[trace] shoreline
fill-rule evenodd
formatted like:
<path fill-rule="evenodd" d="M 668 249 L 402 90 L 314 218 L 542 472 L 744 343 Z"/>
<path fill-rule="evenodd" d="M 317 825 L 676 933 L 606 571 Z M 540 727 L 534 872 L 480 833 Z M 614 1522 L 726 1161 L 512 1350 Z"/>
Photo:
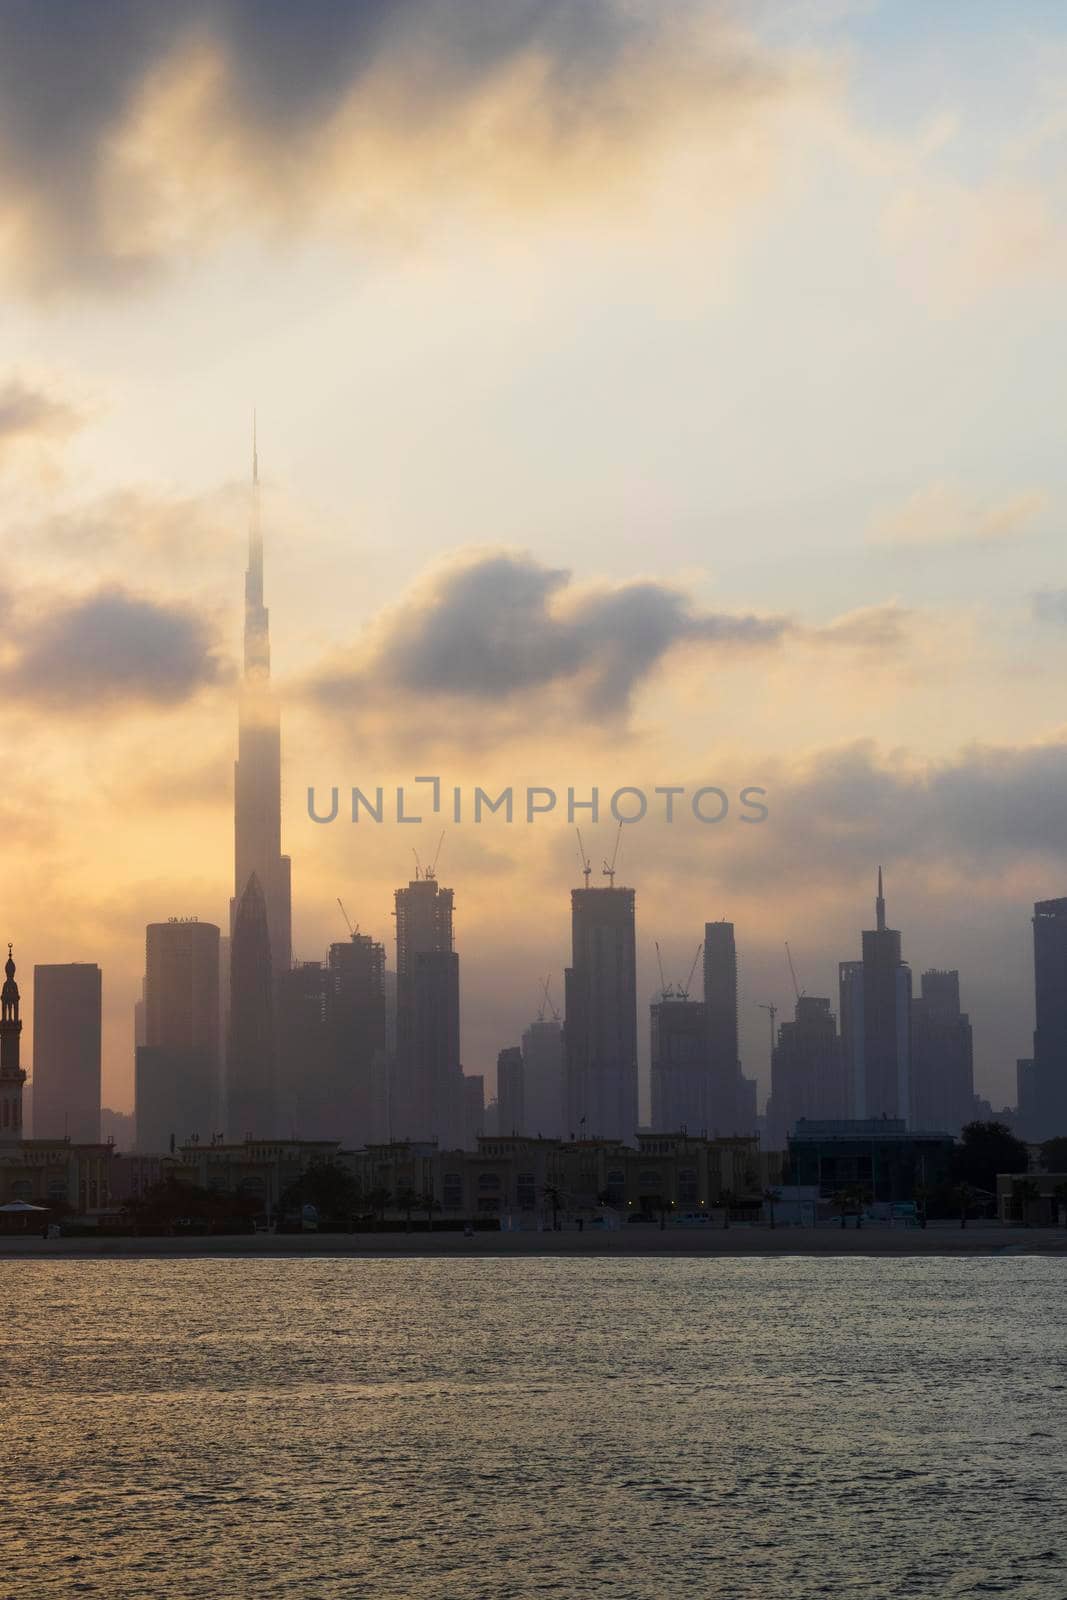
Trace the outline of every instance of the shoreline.
<path fill-rule="evenodd" d="M 0 1261 L 55 1259 L 317 1258 L 394 1259 L 449 1257 L 478 1259 L 496 1257 L 690 1258 L 756 1256 L 993 1256 L 1001 1254 L 1067 1256 L 1067 1229 L 986 1226 L 930 1225 L 926 1230 L 871 1226 L 860 1229 L 780 1227 L 712 1229 L 687 1232 L 650 1230 L 635 1234 L 589 1231 L 479 1233 L 470 1238 L 454 1232 L 246 1235 L 73 1238 L 46 1240 L 37 1235 L 0 1236 Z"/>

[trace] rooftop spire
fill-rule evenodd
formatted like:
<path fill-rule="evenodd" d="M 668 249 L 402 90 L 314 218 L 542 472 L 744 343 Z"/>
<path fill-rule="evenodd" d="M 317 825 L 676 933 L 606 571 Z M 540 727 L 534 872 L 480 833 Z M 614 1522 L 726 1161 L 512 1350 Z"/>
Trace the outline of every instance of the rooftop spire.
<path fill-rule="evenodd" d="M 245 677 L 262 680 L 269 677 L 269 655 L 268 614 L 264 604 L 263 563 L 263 547 L 260 517 L 260 489 L 258 471 L 257 415 L 254 408 L 252 438 L 252 499 L 249 534 L 249 553 L 245 584 L 245 612 L 244 655 Z"/>
<path fill-rule="evenodd" d="M 883 870 L 879 864 L 878 873 L 878 882 L 876 904 L 876 927 L 879 932 L 884 932 L 886 928 L 886 911 L 883 887 Z"/>

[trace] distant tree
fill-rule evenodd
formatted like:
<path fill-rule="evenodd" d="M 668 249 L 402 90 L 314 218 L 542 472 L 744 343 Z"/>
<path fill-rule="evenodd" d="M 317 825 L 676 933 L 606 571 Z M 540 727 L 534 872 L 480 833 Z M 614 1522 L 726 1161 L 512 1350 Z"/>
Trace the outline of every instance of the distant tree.
<path fill-rule="evenodd" d="M 1040 1197 L 1039 1185 L 1031 1178 L 1022 1177 L 1012 1180 L 1012 1210 L 1017 1211 L 1023 1226 L 1030 1226 L 1029 1215 L 1030 1209 Z"/>
<path fill-rule="evenodd" d="M 333 1162 L 315 1164 L 307 1168 L 281 1195 L 282 1208 L 298 1208 L 309 1204 L 314 1206 L 321 1216 L 332 1218 L 351 1217 L 358 1211 L 362 1197 L 360 1184 L 345 1167 Z"/>
<path fill-rule="evenodd" d="M 873 1202 L 873 1194 L 871 1190 L 863 1186 L 859 1186 L 853 1192 L 853 1198 L 855 1206 L 856 1222 L 856 1229 L 861 1228 L 863 1212 L 866 1206 Z"/>
<path fill-rule="evenodd" d="M 1025 1174 L 1029 1167 L 1027 1146 L 1014 1136 L 1005 1124 L 993 1121 L 987 1122 L 975 1121 L 962 1128 L 961 1139 L 954 1152 L 953 1177 L 957 1183 L 966 1182 L 979 1189 L 995 1194 L 997 1174 Z"/>
<path fill-rule="evenodd" d="M 1048 1173 L 1067 1173 L 1067 1135 L 1062 1135 L 1044 1141 L 1040 1146 L 1043 1169 Z"/>
<path fill-rule="evenodd" d="M 736 1199 L 734 1192 L 729 1189 L 723 1189 L 720 1194 L 720 1203 L 722 1204 L 724 1212 L 724 1229 L 729 1228 L 730 1224 L 730 1213 Z"/>
<path fill-rule="evenodd" d="M 559 1227 L 558 1218 L 566 1203 L 564 1193 L 557 1185 L 544 1185 L 541 1192 L 544 1199 L 550 1207 L 552 1212 L 553 1231 L 558 1231 Z"/>
<path fill-rule="evenodd" d="M 840 1216 L 840 1225 L 843 1230 L 846 1226 L 847 1215 L 854 1209 L 854 1200 L 851 1190 L 842 1189 L 835 1192 L 831 1197 L 831 1204 L 833 1208 Z"/>
<path fill-rule="evenodd" d="M 913 1192 L 913 1196 L 920 1228 L 927 1228 L 929 1204 L 934 1191 L 927 1185 L 920 1183 L 915 1185 Z"/>
<path fill-rule="evenodd" d="M 1054 1186 L 1053 1197 L 1057 1204 L 1057 1222 L 1061 1224 L 1067 1211 L 1067 1180 Z"/>
<path fill-rule="evenodd" d="M 367 1203 L 371 1206 L 379 1221 L 384 1223 L 385 1211 L 392 1201 L 392 1195 L 387 1187 L 380 1185 L 371 1189 L 366 1196 Z"/>
<path fill-rule="evenodd" d="M 440 1203 L 433 1194 L 431 1189 L 420 1195 L 420 1207 L 426 1214 L 428 1227 L 428 1231 L 432 1231 L 434 1213 L 442 1208 Z"/>
<path fill-rule="evenodd" d="M 965 1228 L 972 1207 L 977 1197 L 975 1191 L 970 1184 L 964 1182 L 957 1185 L 953 1191 L 953 1194 L 959 1209 L 960 1223 L 961 1228 Z"/>
<path fill-rule="evenodd" d="M 410 1232 L 411 1218 L 413 1211 L 419 1206 L 421 1198 L 417 1191 L 409 1184 L 399 1186 L 395 1196 L 395 1206 L 405 1214 L 405 1231 Z"/>
<path fill-rule="evenodd" d="M 773 1188 L 765 1188 L 763 1191 L 763 1200 L 768 1205 L 769 1211 L 769 1224 L 772 1229 L 776 1227 L 775 1208 L 776 1204 L 781 1200 L 781 1190 Z"/>

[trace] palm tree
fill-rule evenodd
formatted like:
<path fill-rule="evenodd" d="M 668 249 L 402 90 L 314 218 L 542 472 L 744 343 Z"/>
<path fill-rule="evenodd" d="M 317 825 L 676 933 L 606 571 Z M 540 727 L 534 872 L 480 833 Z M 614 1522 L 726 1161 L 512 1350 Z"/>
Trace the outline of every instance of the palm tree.
<path fill-rule="evenodd" d="M 853 1197 L 851 1191 L 842 1189 L 835 1192 L 831 1198 L 831 1204 L 840 1216 L 840 1225 L 843 1231 L 846 1226 L 847 1215 L 853 1207 Z"/>
<path fill-rule="evenodd" d="M 763 1199 L 769 1208 L 769 1224 L 772 1229 L 776 1227 L 775 1214 L 775 1204 L 781 1200 L 781 1190 L 773 1188 L 765 1188 L 763 1191 Z"/>
<path fill-rule="evenodd" d="M 970 1184 L 963 1182 L 955 1187 L 953 1192 L 959 1207 L 960 1221 L 961 1228 L 965 1228 L 969 1214 L 975 1198 L 975 1192 Z"/>
<path fill-rule="evenodd" d="M 1012 1179 L 1012 1193 L 1013 1209 L 1018 1208 L 1022 1225 L 1029 1226 L 1029 1209 L 1040 1197 L 1039 1185 L 1031 1179 L 1026 1177 Z"/>
<path fill-rule="evenodd" d="M 720 1201 L 724 1209 L 724 1229 L 729 1228 L 730 1224 L 730 1210 L 735 1201 L 735 1196 L 733 1191 L 728 1189 L 723 1189 L 720 1194 Z"/>
<path fill-rule="evenodd" d="M 441 1209 L 440 1203 L 429 1189 L 420 1198 L 421 1208 L 426 1212 L 428 1227 L 428 1231 L 432 1231 L 433 1219 L 434 1212 Z"/>
<path fill-rule="evenodd" d="M 395 1199 L 396 1207 L 405 1213 L 405 1231 L 410 1233 L 412 1212 L 420 1204 L 421 1198 L 415 1189 L 409 1184 L 404 1184 L 398 1189 Z"/>
<path fill-rule="evenodd" d="M 860 1229 L 862 1225 L 862 1216 L 864 1208 L 874 1200 L 873 1192 L 868 1188 L 861 1185 L 854 1190 L 854 1197 L 856 1208 L 856 1228 Z"/>
<path fill-rule="evenodd" d="M 553 1231 L 559 1231 L 558 1215 L 565 1206 L 565 1197 L 562 1190 L 558 1186 L 549 1184 L 544 1186 L 541 1192 L 543 1197 L 551 1207 L 552 1215 Z"/>
<path fill-rule="evenodd" d="M 919 1225 L 922 1229 L 927 1226 L 928 1214 L 928 1204 L 931 1197 L 932 1191 L 927 1185 L 920 1183 L 915 1185 L 913 1193 Z"/>
<path fill-rule="evenodd" d="M 386 1187 L 379 1185 L 369 1191 L 366 1197 L 368 1202 L 377 1216 L 379 1222 L 384 1223 L 385 1212 L 392 1200 L 392 1195 Z"/>

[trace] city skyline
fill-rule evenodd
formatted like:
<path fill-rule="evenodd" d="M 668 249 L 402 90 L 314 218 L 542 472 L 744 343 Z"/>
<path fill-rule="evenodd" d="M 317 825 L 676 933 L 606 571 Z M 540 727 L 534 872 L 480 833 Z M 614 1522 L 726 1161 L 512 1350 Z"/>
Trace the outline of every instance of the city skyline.
<path fill-rule="evenodd" d="M 258 404 L 271 567 L 273 681 L 286 716 L 284 835 L 301 883 L 293 951 L 317 960 L 342 933 L 336 895 L 386 944 L 393 893 L 439 830 L 314 828 L 303 813 L 305 789 L 348 773 L 388 785 L 440 770 L 463 782 L 765 784 L 773 810 L 762 830 L 627 829 L 619 867 L 641 896 L 636 979 L 640 1013 L 657 987 L 654 940 L 684 973 L 692 928 L 725 916 L 738 927 L 741 1061 L 768 1091 L 765 1004 L 789 1005 L 788 938 L 808 991 L 832 996 L 875 862 L 884 861 L 913 968 L 960 970 L 974 1033 L 977 1085 L 996 1105 L 1014 1098 L 1014 1062 L 1031 1051 L 1031 909 L 1067 882 L 1062 795 L 1067 760 L 1058 690 L 1067 658 L 1060 524 L 1067 480 L 1056 396 L 1063 359 L 1056 295 L 1067 213 L 1054 173 L 1062 134 L 1052 113 L 1064 21 L 1038 5 L 1025 29 L 984 2 L 961 17 L 918 7 L 658 7 L 635 36 L 600 2 L 580 9 L 520 9 L 484 51 L 463 33 L 432 148 L 390 115 L 443 38 L 412 39 L 397 12 L 365 72 L 362 37 L 342 37 L 326 80 L 321 56 L 301 62 L 299 151 L 289 151 L 256 86 L 277 45 L 276 19 L 188 36 L 176 23 L 116 56 L 110 94 L 76 79 L 75 52 L 48 58 L 84 139 L 48 144 L 14 83 L 2 129 L 23 154 L 0 258 L 15 356 L 0 383 L 0 465 L 7 506 L 6 729 L 23 757 L 4 797 L 8 829 L 22 847 L 8 890 L 26 962 L 96 962 L 103 972 L 103 1098 L 119 1110 L 133 1103 L 132 1010 L 148 922 L 194 914 L 227 930 L 234 693 L 243 668 L 238 607 L 248 425 Z M 565 824 L 525 833 L 492 820 L 448 835 L 442 866 L 462 897 L 464 1066 L 485 1073 L 534 1016 L 538 974 L 564 969 L 575 850 Z M 567 59 L 584 91 L 548 117 L 530 86 L 539 68 Z M 343 158 L 356 85 L 370 86 L 369 169 Z M 31 19 L 12 44 L 11 62 L 45 24 Z M 507 918 L 516 897 L 528 908 L 520 940 Z M 295 192 L 288 153 L 317 183 Z"/>

